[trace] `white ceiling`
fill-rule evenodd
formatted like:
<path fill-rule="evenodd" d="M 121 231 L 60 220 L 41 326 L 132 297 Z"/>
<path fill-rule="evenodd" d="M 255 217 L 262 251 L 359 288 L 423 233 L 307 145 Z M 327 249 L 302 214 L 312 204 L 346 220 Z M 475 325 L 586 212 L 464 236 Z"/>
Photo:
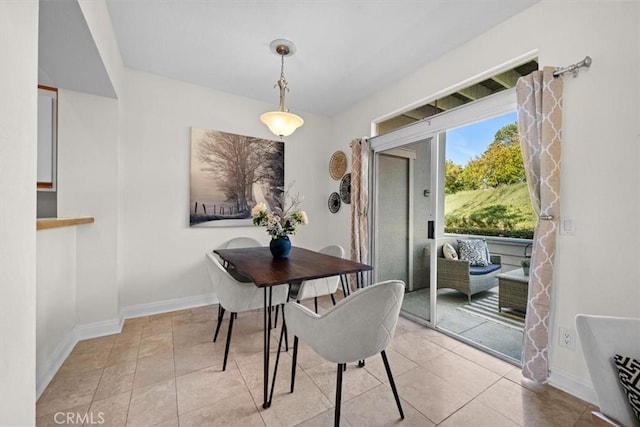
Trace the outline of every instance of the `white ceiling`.
<path fill-rule="evenodd" d="M 285 74 L 290 88 L 286 104 L 292 112 L 309 112 L 332 116 L 535 3 L 539 0 L 306 0 L 106 0 L 124 62 L 128 67 L 278 105 L 278 91 L 273 87 L 280 74 L 280 57 L 270 51 L 269 42 L 281 38 L 292 40 L 298 51 L 285 59 Z"/>
<path fill-rule="evenodd" d="M 97 95 L 115 98 L 116 94 L 79 5 L 76 0 L 39 0 L 39 11 L 38 83 L 43 85 L 89 93 Z"/>

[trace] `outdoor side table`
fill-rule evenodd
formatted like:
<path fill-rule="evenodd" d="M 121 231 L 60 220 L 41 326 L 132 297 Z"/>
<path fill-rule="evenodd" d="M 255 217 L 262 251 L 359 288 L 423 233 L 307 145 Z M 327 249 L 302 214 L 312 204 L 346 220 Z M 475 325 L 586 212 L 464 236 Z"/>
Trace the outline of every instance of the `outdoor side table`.
<path fill-rule="evenodd" d="M 528 289 L 529 275 L 525 276 L 522 268 L 517 268 L 517 269 L 503 273 L 497 275 L 499 288 L 499 299 L 498 306 L 500 311 L 504 308 L 510 308 L 526 312 L 528 296 Z"/>

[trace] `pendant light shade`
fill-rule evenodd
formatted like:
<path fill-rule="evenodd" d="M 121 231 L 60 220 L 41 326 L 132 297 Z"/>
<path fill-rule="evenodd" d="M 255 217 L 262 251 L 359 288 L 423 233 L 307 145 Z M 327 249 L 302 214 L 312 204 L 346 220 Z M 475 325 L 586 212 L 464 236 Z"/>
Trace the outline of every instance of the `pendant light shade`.
<path fill-rule="evenodd" d="M 303 125 L 304 121 L 301 117 L 288 111 L 285 107 L 285 93 L 289 90 L 287 86 L 287 82 L 284 76 L 284 57 L 291 55 L 295 52 L 295 47 L 291 41 L 279 39 L 271 42 L 270 47 L 273 52 L 281 56 L 281 74 L 279 79 L 274 87 L 278 87 L 280 92 L 280 97 L 279 110 L 263 113 L 260 117 L 261 122 L 265 124 L 272 133 L 280 137 L 289 136 L 298 128 Z"/>
<path fill-rule="evenodd" d="M 304 121 L 300 116 L 284 111 L 273 111 L 264 113 L 260 116 L 260 120 L 266 125 L 272 133 L 278 136 L 283 137 L 291 135 L 297 128 L 303 125 Z"/>

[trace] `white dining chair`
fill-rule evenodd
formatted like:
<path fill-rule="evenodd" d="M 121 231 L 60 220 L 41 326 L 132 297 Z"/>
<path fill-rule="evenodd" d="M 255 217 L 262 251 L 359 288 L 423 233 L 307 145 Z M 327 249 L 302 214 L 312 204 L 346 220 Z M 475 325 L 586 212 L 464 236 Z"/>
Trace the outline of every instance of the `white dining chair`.
<path fill-rule="evenodd" d="M 258 241 L 250 237 L 240 236 L 241 237 L 236 237 L 226 241 L 217 247 L 217 249 L 229 249 L 251 247 L 257 247 L 264 246 Z M 241 282 L 249 283 L 250 280 L 236 272 L 234 268 L 221 259 L 218 255 L 214 254 L 216 258 L 235 279 Z M 222 320 L 222 318 L 224 311 L 221 305 L 219 303 L 218 308 L 217 324 L 213 340 L 213 342 L 216 342 Z M 213 282 L 214 292 L 216 289 L 216 284 Z"/>
<path fill-rule="evenodd" d="M 264 246 L 260 242 L 253 238 L 244 236 L 237 237 L 226 241 L 217 247 L 217 249 L 229 249 L 251 247 L 257 247 Z M 215 256 L 221 261 L 219 257 Z"/>
<path fill-rule="evenodd" d="M 237 316 L 237 313 L 263 308 L 264 306 L 264 291 L 250 282 L 240 282 L 229 273 L 212 253 L 207 253 L 209 275 L 215 288 L 221 309 L 221 313 L 214 337 L 215 342 L 226 310 L 230 312 L 230 319 L 225 348 L 223 364 L 223 372 L 226 368 L 234 320 Z M 272 287 L 272 304 L 276 305 L 283 304 L 288 300 L 288 285 L 281 285 Z"/>
<path fill-rule="evenodd" d="M 345 298 L 323 315 L 318 315 L 299 303 L 291 302 L 286 304 L 284 310 L 287 329 L 295 335 L 291 379 L 291 392 L 294 391 L 297 357 L 298 339 L 302 340 L 326 360 L 337 364 L 337 379 L 334 424 L 339 426 L 342 384 L 342 376 L 347 363 L 359 361 L 379 353 L 381 354 L 385 368 L 401 418 L 405 417 L 385 351 L 393 337 L 404 295 L 405 284 L 397 279 L 377 283 L 353 293 L 349 298 Z"/>
<path fill-rule="evenodd" d="M 296 298 L 298 302 L 307 299 L 314 298 L 314 304 L 315 312 L 318 313 L 318 297 L 326 295 L 330 295 L 330 296 L 334 306 L 336 303 L 335 296 L 338 286 L 341 281 L 340 276 L 334 276 L 328 277 L 304 281 L 300 285 Z M 329 245 L 319 250 L 318 252 L 324 254 L 340 258 L 343 258 L 345 251 L 340 245 Z M 343 286 L 344 297 L 346 297 L 346 291 Z"/>
<path fill-rule="evenodd" d="M 600 411 L 592 411 L 592 421 L 599 426 L 613 426 L 640 427 L 640 421 L 633 412 L 627 396 L 620 383 L 617 369 L 613 359 L 614 355 L 619 354 L 623 356 L 640 357 L 640 319 L 580 314 L 576 316 L 576 327 Z"/>

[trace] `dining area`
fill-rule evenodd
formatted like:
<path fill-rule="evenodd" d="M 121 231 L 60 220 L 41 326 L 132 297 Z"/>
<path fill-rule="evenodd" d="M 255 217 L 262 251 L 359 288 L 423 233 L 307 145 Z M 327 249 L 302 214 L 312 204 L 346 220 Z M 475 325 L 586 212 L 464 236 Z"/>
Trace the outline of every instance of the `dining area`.
<path fill-rule="evenodd" d="M 274 259 L 267 246 L 246 246 L 252 242 L 244 238 L 207 251 L 201 265 L 203 269 L 217 268 L 212 259 L 243 286 L 252 297 L 241 311 L 237 301 L 227 305 L 219 280 L 210 284 L 220 296 L 220 303 L 125 319 L 121 333 L 79 341 L 37 403 L 37 425 L 77 425 L 78 416 L 89 425 L 91 421 L 118 426 L 312 426 L 457 425 L 474 425 L 480 416 L 492 425 L 513 423 L 518 417 L 518 406 L 509 404 L 514 398 L 540 402 L 539 408 L 529 408 L 528 418 L 544 422 L 546 415 L 562 409 L 564 419 L 574 422 L 589 415 L 589 408 L 582 400 L 557 399 L 542 388 L 535 393 L 520 385 L 520 369 L 463 343 L 397 315 L 393 308 L 403 293 L 401 283 L 370 284 L 367 277 L 371 266 L 309 249 L 293 247 L 287 259 Z M 340 275 L 350 278 L 343 291 Z M 279 302 L 285 301 L 284 321 Z"/>
<path fill-rule="evenodd" d="M 276 388 L 278 370 L 284 375 L 280 362 L 282 351 L 288 352 L 290 333 L 293 339 L 290 384 L 290 393 L 294 393 L 299 343 L 299 338 L 325 359 L 336 363 L 337 369 L 333 424 L 337 426 L 341 423 L 342 379 L 348 363 L 357 362 L 357 368 L 365 367 L 365 358 L 380 353 L 401 420 L 404 415 L 385 349 L 393 337 L 404 293 L 404 283 L 400 281 L 389 281 L 373 284 L 367 283 L 372 266 L 345 259 L 343 247 L 331 245 L 316 251 L 297 247 L 289 248 L 284 255 L 276 250 L 262 246 L 256 241 L 241 237 L 227 242 L 207 256 L 211 281 L 219 296 L 219 303 L 215 341 L 224 319 L 224 311 L 230 311 L 223 366 L 226 370 L 234 321 L 238 311 L 259 310 L 262 302 L 263 343 L 262 408 L 267 410 L 271 406 Z M 329 297 L 333 305 L 320 315 L 317 300 L 322 297 Z M 271 343 L 274 331 L 278 337 L 273 368 L 269 360 L 273 358 Z M 313 310 L 299 303 L 312 297 L 314 301 Z M 339 285 L 343 294 L 340 303 L 335 302 Z M 280 332 L 277 331 L 278 314 L 281 310 Z M 349 277 L 355 279 L 353 289 Z"/>
<path fill-rule="evenodd" d="M 437 331 L 399 316 L 405 292 L 405 283 L 395 279 L 376 282 L 374 265 L 352 260 L 343 247 L 334 243 L 319 248 L 292 244 L 288 237 L 309 221 L 303 211 L 286 208 L 277 215 L 258 202 L 251 213 L 253 225 L 265 227 L 271 239 L 267 246 L 248 233 L 227 233 L 228 239 L 191 257 L 197 270 L 202 273 L 211 299 L 180 299 L 171 304 L 145 305 L 126 313 L 118 331 L 75 342 L 36 403 L 36 426 L 101 424 L 117 426 L 312 426 L 475 425 L 480 415 L 492 425 L 522 424 L 517 402 L 503 403 L 515 396 L 521 402 L 540 402 L 539 408 L 527 408 L 527 418 L 544 423 L 550 407 L 562 411 L 571 426 L 591 409 L 580 399 L 571 399 L 569 411 L 563 399 L 561 408 L 547 389 L 539 389 L 535 398 L 521 381 L 520 369 Z M 181 278 L 179 288 L 189 283 Z"/>

